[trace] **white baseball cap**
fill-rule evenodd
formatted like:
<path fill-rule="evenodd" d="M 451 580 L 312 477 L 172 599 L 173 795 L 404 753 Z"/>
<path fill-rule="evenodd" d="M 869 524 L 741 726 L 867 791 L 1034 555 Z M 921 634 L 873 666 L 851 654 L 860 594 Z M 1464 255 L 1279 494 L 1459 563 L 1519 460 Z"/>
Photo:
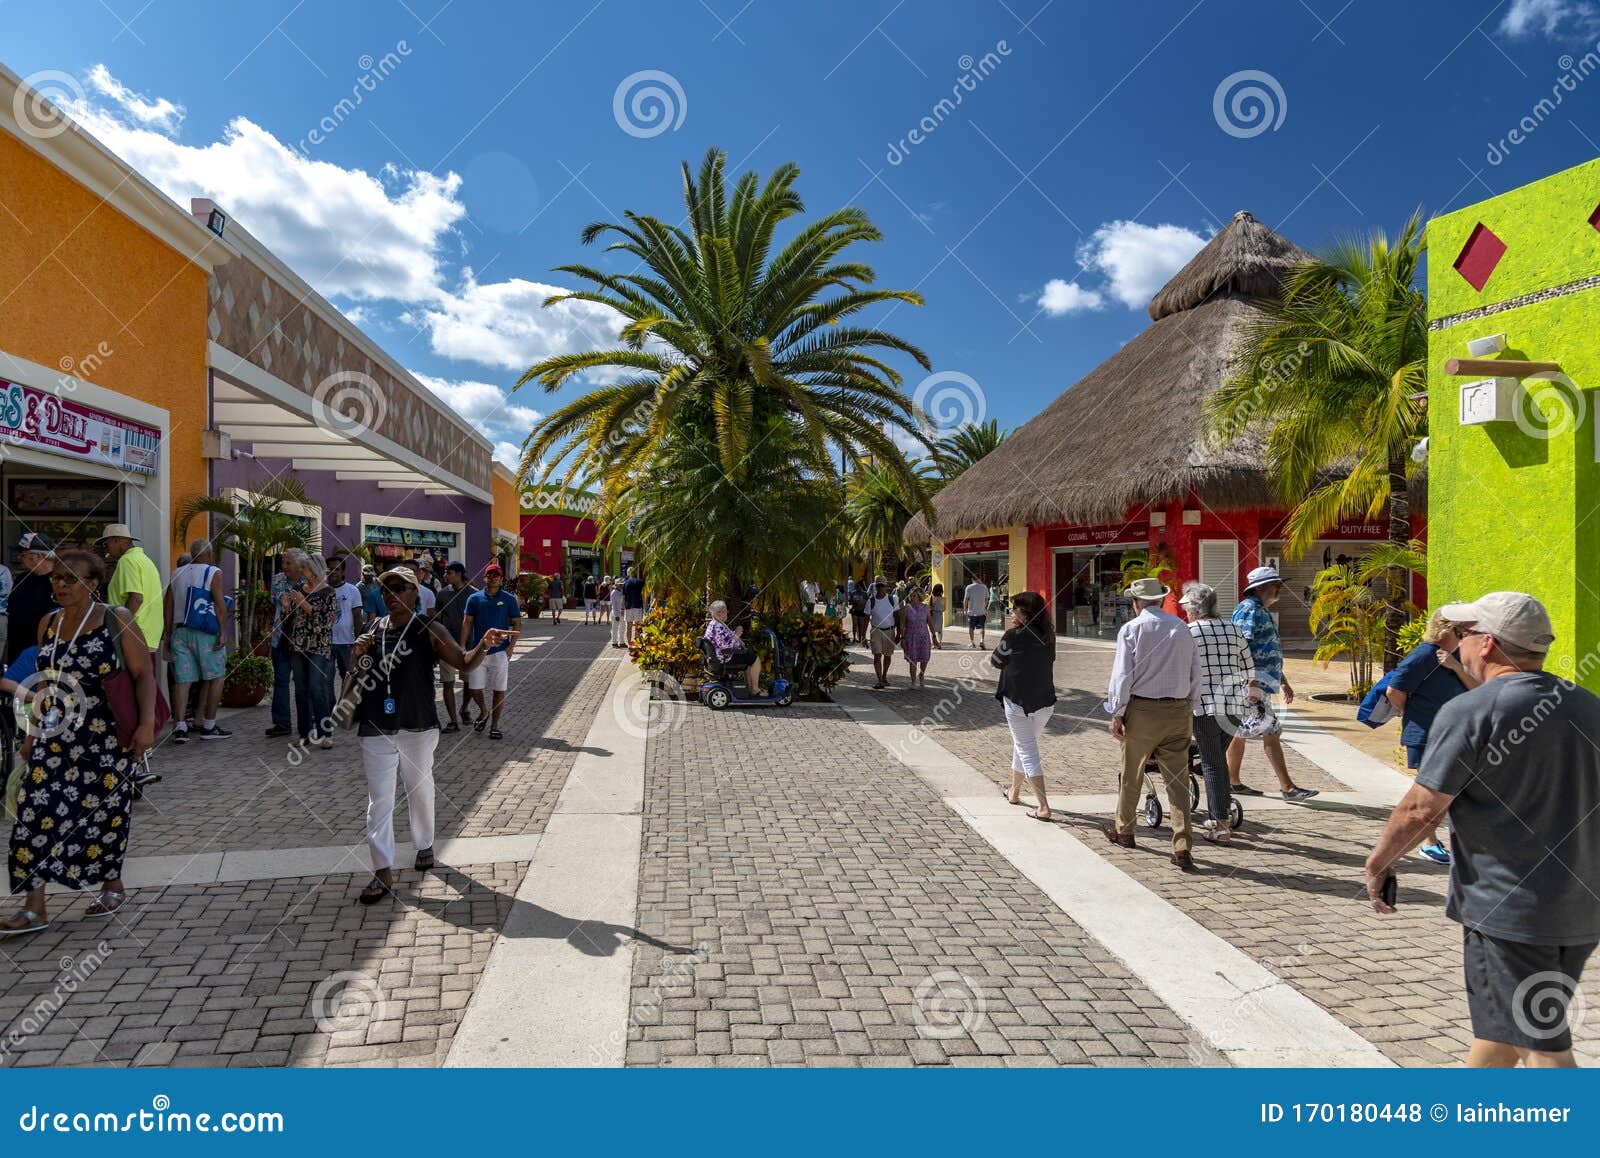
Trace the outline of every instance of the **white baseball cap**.
<path fill-rule="evenodd" d="M 1520 650 L 1542 654 L 1547 652 L 1555 637 L 1549 616 L 1544 606 L 1530 595 L 1516 592 L 1491 592 L 1470 603 L 1447 604 L 1438 609 L 1443 618 L 1459 623 L 1471 623 L 1480 630 Z"/>

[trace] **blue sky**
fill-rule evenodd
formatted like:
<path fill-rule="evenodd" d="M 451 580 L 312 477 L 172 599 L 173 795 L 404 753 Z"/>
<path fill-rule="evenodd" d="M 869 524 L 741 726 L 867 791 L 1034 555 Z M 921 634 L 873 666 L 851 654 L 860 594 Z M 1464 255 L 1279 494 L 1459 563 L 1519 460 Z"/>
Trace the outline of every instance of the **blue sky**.
<path fill-rule="evenodd" d="M 922 400 L 952 415 L 1020 424 L 1145 325 L 1144 300 L 1239 208 L 1310 248 L 1357 229 L 1397 227 L 1415 206 L 1438 214 L 1600 154 L 1600 73 L 1578 77 L 1600 58 L 1600 5 L 1582 0 L 1304 0 L 1108 3 L 1061 0 L 820 0 L 804 5 L 766 0 L 582 0 L 532 5 L 429 0 L 181 5 L 172 0 L 109 0 L 37 6 L 1 0 L 7 66 L 60 97 L 96 134 L 178 199 L 211 195 L 501 445 L 502 458 L 562 396 L 504 392 L 533 358 L 589 344 L 607 328 L 592 312 L 539 310 L 560 263 L 601 258 L 577 242 L 583 225 L 631 210 L 679 218 L 678 163 L 719 145 L 741 169 L 799 163 L 802 194 L 813 211 L 853 202 L 869 211 L 886 236 L 866 254 L 885 286 L 918 288 L 928 303 L 872 318 L 925 347 L 943 378 Z M 908 391 L 924 376 L 907 362 Z"/>

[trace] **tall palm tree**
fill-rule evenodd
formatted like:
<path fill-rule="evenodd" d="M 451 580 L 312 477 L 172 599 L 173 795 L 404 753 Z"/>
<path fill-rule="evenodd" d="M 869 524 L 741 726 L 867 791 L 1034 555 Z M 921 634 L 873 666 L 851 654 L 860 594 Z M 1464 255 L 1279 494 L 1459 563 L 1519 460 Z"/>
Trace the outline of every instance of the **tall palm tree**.
<path fill-rule="evenodd" d="M 894 472 L 876 464 L 863 464 L 850 480 L 846 494 L 845 509 L 848 541 L 856 551 L 873 553 L 879 559 L 875 569 L 895 578 L 901 577 L 903 539 L 905 528 L 912 515 L 923 509 L 921 495 L 937 490 L 938 482 L 932 464 L 922 459 L 912 469 L 920 486 L 909 490 Z"/>
<path fill-rule="evenodd" d="M 943 482 L 948 483 L 998 447 L 1009 433 L 999 428 L 997 420 L 991 419 L 982 424 L 969 424 L 938 440 L 933 449 L 934 461 Z"/>
<path fill-rule="evenodd" d="M 777 227 L 805 210 L 794 186 L 800 171 L 793 163 L 780 166 L 763 185 L 753 171 L 727 189 L 724 152 L 710 149 L 696 174 L 682 166 L 687 228 L 629 212 L 623 222 L 598 222 L 582 231 L 584 244 L 610 237 L 608 248 L 637 260 L 635 272 L 617 274 L 579 263 L 556 268 L 590 287 L 552 296 L 544 305 L 580 301 L 606 305 L 619 317 L 616 346 L 553 356 L 527 369 L 516 387 L 535 382 L 551 393 L 577 375 L 599 371 L 622 376 L 563 406 L 537 424 L 524 446 L 523 473 L 549 475 L 565 461 L 565 481 L 584 479 L 611 494 L 629 485 L 665 439 L 691 431 L 720 469 L 737 484 L 749 470 L 755 431 L 770 431 L 774 415 L 797 428 L 813 449 L 817 469 L 832 471 L 825 448 L 876 459 L 913 488 L 917 485 L 909 464 L 883 428 L 916 428 L 914 407 L 902 389 L 903 377 L 882 356 L 883 351 L 903 353 L 927 370 L 932 364 L 917 346 L 882 330 L 850 324 L 864 309 L 887 302 L 922 304 L 914 291 L 869 288 L 876 278 L 870 266 L 841 256 L 853 244 L 882 238 L 863 210 L 847 206 L 806 223 L 774 254 Z"/>
<path fill-rule="evenodd" d="M 1234 353 L 1236 372 L 1208 401 L 1211 433 L 1223 443 L 1254 427 L 1266 428 L 1266 461 L 1279 493 L 1292 505 L 1285 550 L 1296 557 L 1341 517 L 1386 515 L 1390 541 L 1401 549 L 1411 541 L 1409 481 L 1412 470 L 1411 449 L 1427 428 L 1425 410 L 1413 397 L 1427 388 L 1426 299 L 1415 283 L 1425 244 L 1420 213 L 1413 215 L 1393 242 L 1380 231 L 1338 243 L 1288 274 L 1281 299 L 1260 302 L 1261 313 L 1247 323 Z M 1389 592 L 1384 634 L 1385 666 L 1398 659 L 1395 636 L 1403 620 L 1404 571 L 1397 566 L 1388 568 Z"/>

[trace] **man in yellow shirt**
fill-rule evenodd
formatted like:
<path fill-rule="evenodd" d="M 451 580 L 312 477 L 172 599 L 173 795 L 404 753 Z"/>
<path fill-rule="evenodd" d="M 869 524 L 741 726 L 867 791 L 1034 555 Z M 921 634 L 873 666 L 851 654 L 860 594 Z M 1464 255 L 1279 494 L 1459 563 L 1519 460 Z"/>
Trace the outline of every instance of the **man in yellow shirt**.
<path fill-rule="evenodd" d="M 125 524 L 111 523 L 97 541 L 113 566 L 113 571 L 107 592 L 107 601 L 113 605 L 125 606 L 133 615 L 153 656 L 159 654 L 164 628 L 164 587 L 155 564 L 137 544 L 137 538 Z"/>

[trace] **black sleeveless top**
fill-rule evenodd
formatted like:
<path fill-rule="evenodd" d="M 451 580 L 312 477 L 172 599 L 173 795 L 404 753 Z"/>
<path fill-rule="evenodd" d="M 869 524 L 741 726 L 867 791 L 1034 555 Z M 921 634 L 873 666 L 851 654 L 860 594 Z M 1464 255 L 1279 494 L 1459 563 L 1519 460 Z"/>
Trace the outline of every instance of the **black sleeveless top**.
<path fill-rule="evenodd" d="M 361 698 L 357 711 L 358 735 L 372 736 L 403 731 L 422 731 L 440 728 L 434 697 L 434 671 L 436 660 L 427 622 L 415 613 L 403 628 L 395 628 L 386 616 L 373 626 L 375 642 L 364 658 L 372 662 L 364 677 L 372 684 Z M 385 713 L 386 701 L 393 699 L 394 714 Z"/>

